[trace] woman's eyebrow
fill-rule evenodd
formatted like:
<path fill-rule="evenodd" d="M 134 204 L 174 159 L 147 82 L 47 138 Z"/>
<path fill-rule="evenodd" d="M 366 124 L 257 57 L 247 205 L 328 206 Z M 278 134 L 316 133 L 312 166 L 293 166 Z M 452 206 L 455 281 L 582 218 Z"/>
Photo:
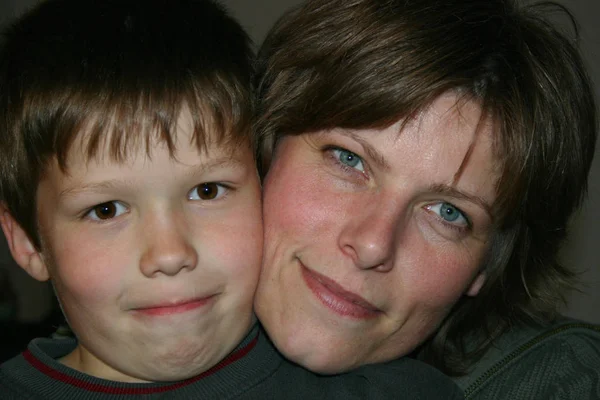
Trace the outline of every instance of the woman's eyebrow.
<path fill-rule="evenodd" d="M 341 134 L 349 137 L 359 143 L 363 148 L 365 152 L 374 163 L 381 169 L 385 171 L 390 171 L 391 167 L 382 154 L 374 147 L 363 138 L 356 134 L 351 131 L 345 130 L 340 130 Z"/>
<path fill-rule="evenodd" d="M 493 218 L 492 207 L 483 197 L 473 194 L 465 192 L 460 190 L 455 187 L 445 184 L 433 184 L 428 188 L 429 192 L 442 194 L 445 195 L 460 199 L 463 199 L 475 204 L 479 205 L 488 215 L 492 220 Z"/>

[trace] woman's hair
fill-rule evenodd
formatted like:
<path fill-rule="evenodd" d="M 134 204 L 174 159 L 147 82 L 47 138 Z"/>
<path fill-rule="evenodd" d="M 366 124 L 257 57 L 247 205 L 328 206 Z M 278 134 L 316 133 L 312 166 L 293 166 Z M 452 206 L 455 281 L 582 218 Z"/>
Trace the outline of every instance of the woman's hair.
<path fill-rule="evenodd" d="M 104 146 L 110 150 L 108 156 L 120 161 L 139 148 L 150 151 L 156 141 L 165 143 L 170 152 L 174 151 L 177 120 L 183 111 L 189 112 L 193 121 L 195 144 L 201 149 L 212 139 L 234 147 L 250 140 L 253 103 L 252 82 L 254 56 L 250 40 L 238 22 L 227 14 L 219 4 L 211 0 L 46 0 L 4 29 L 0 46 L 0 199 L 39 248 L 39 241 L 36 223 L 36 190 L 49 161 L 56 157 L 61 168 L 65 169 L 69 151 L 80 151 L 92 158 Z"/>
<path fill-rule="evenodd" d="M 560 5 L 548 3 L 520 6 L 510 0 L 310 0 L 280 19 L 268 36 L 259 54 L 258 71 L 258 109 L 255 130 L 259 140 L 257 152 L 262 173 L 266 173 L 277 142 L 280 137 L 340 127 L 350 129 L 384 128 L 401 119 L 408 120 L 424 110 L 443 93 L 454 91 L 463 99 L 476 101 L 494 124 L 494 152 L 501 169 L 494 208 L 495 226 L 482 269 L 488 278 L 478 297 L 460 299 L 433 337 L 424 343 L 420 357 L 448 373 L 459 373 L 475 361 L 502 331 L 515 322 L 540 323 L 552 319 L 574 277 L 573 272 L 558 263 L 557 255 L 565 236 L 569 219 L 584 198 L 597 135 L 596 110 L 591 86 L 575 41 L 551 24 L 545 16 L 556 10 L 573 24 L 575 38 L 578 30 L 570 13 Z"/>

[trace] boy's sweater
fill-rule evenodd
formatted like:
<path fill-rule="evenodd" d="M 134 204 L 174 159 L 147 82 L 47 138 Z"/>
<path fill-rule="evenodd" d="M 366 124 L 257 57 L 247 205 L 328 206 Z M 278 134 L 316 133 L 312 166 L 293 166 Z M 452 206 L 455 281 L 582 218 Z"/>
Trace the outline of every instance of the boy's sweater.
<path fill-rule="evenodd" d="M 334 376 L 319 376 L 285 360 L 276 350 L 259 327 L 255 326 L 239 346 L 218 365 L 196 377 L 179 382 L 134 384 L 108 381 L 93 377 L 71 369 L 55 361 L 74 349 L 77 342 L 73 339 L 34 339 L 24 353 L 3 364 L 0 368 L 0 398 L 6 400 L 40 399 L 51 400 L 79 399 L 92 400 L 141 398 L 146 399 L 288 399 L 432 399 L 462 399 L 462 392 L 449 379 L 436 370 L 418 361 L 406 358 L 388 363 L 363 367 L 348 373 Z"/>

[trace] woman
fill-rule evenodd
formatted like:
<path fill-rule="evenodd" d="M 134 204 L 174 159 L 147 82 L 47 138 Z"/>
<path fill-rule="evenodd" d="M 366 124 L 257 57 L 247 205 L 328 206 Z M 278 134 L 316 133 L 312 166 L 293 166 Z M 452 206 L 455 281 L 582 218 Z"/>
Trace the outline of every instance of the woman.
<path fill-rule="evenodd" d="M 264 180 L 265 261 L 255 303 L 257 314 L 278 348 L 291 360 L 320 373 L 332 373 L 412 354 L 453 375 L 467 375 L 456 379 L 470 397 L 485 398 L 547 398 L 559 392 L 562 398 L 579 398 L 580 393 L 600 397 L 600 330 L 590 325 L 562 321 L 555 312 L 574 274 L 556 261 L 558 250 L 565 238 L 567 222 L 583 199 L 597 134 L 595 103 L 581 57 L 571 41 L 543 18 L 543 6 L 520 7 L 509 0 L 466 1 L 462 0 L 311 0 L 282 18 L 268 36 L 261 52 L 258 124 Z"/>

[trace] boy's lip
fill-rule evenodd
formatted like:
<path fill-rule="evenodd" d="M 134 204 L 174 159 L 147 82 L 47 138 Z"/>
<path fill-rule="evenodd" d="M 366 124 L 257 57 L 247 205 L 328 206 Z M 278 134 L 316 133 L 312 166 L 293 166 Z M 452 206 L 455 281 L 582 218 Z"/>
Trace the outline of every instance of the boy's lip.
<path fill-rule="evenodd" d="M 333 311 L 343 316 L 359 319 L 366 319 L 374 317 L 380 314 L 381 310 L 358 294 L 347 290 L 335 281 L 306 267 L 301 261 L 300 263 L 302 276 L 307 286 L 324 305 Z"/>
<path fill-rule="evenodd" d="M 145 306 L 132 308 L 132 311 L 148 315 L 156 316 L 165 315 L 169 315 L 187 312 L 210 304 L 217 295 L 209 295 L 211 296 L 199 297 L 190 299 L 167 301 Z"/>

